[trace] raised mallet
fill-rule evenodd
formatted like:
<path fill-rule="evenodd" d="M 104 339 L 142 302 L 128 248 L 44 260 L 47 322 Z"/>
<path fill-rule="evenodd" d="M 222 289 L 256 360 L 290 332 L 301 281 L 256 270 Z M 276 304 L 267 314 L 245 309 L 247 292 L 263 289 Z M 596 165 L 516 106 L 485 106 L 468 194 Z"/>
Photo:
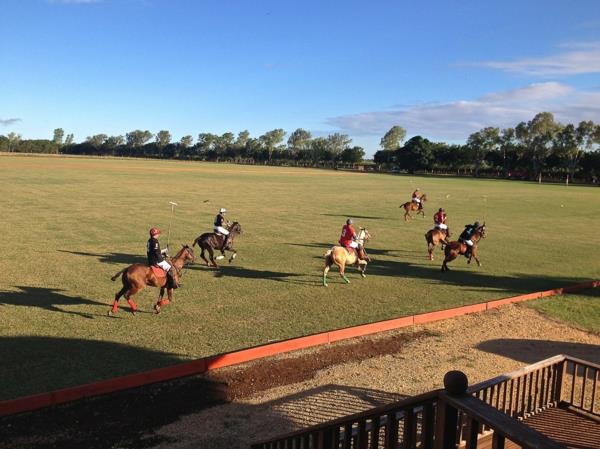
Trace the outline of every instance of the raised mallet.
<path fill-rule="evenodd" d="M 169 246 L 170 236 L 171 230 L 171 226 L 174 213 L 174 207 L 178 205 L 176 202 L 173 202 L 169 201 L 169 203 L 171 206 L 171 216 L 169 224 L 168 232 L 167 245 L 167 249 Z"/>

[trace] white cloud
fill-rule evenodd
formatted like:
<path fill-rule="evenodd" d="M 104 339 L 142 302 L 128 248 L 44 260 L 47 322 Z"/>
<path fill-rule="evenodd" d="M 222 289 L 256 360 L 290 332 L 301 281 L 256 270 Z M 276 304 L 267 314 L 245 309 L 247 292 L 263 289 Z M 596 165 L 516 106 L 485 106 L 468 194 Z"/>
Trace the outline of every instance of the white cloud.
<path fill-rule="evenodd" d="M 600 42 L 588 42 L 586 43 L 570 43 L 561 45 L 561 47 L 570 50 L 558 54 L 546 57 L 530 58 L 526 58 L 513 61 L 489 61 L 475 64 L 475 65 L 509 72 L 543 77 L 572 75 L 588 73 L 600 73 Z"/>
<path fill-rule="evenodd" d="M 491 93 L 474 100 L 459 100 L 446 103 L 420 104 L 387 110 L 345 115 L 327 119 L 326 123 L 345 133 L 357 136 L 381 136 L 394 125 L 400 125 L 407 129 L 409 135 L 420 134 L 432 139 L 451 140 L 465 140 L 470 134 L 487 126 L 513 127 L 521 121 L 531 120 L 538 112 L 547 111 L 554 113 L 556 119 L 564 123 L 577 123 L 582 120 L 592 120 L 600 123 L 600 92 L 581 91 L 557 82 L 548 82 L 535 84 L 513 90 Z"/>
<path fill-rule="evenodd" d="M 0 119 L 0 126 L 8 126 L 12 125 L 21 121 L 21 119 L 19 118 L 11 118 L 7 119 Z"/>

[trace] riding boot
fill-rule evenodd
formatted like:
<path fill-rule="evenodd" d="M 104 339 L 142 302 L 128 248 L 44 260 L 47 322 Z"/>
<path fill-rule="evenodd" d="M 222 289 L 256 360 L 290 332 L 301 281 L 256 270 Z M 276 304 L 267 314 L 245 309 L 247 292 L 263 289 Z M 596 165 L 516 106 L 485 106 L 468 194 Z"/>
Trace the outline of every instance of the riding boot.
<path fill-rule="evenodd" d="M 179 287 L 178 283 L 176 279 L 176 276 L 174 276 L 173 271 L 174 270 L 173 268 L 167 272 L 167 286 L 171 288 L 176 289 Z"/>
<path fill-rule="evenodd" d="M 220 251 L 223 252 L 226 250 L 228 244 L 228 240 L 229 236 L 227 235 L 226 235 L 223 241 Z"/>

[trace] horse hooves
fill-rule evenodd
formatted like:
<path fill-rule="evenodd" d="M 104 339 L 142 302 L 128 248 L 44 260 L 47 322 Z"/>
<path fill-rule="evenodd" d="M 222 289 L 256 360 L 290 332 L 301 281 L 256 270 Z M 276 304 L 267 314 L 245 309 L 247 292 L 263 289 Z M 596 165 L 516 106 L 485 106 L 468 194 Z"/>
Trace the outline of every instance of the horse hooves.
<path fill-rule="evenodd" d="M 161 307 L 157 304 L 154 306 L 155 314 L 159 314 L 161 311 Z"/>
<path fill-rule="evenodd" d="M 361 274 L 362 278 L 366 278 L 366 274 L 362 273 Z"/>
<path fill-rule="evenodd" d="M 137 311 L 136 309 L 131 309 L 130 312 L 134 317 L 136 315 Z"/>
<path fill-rule="evenodd" d="M 117 312 L 117 311 L 110 309 L 107 314 L 108 316 L 112 316 L 116 314 Z"/>

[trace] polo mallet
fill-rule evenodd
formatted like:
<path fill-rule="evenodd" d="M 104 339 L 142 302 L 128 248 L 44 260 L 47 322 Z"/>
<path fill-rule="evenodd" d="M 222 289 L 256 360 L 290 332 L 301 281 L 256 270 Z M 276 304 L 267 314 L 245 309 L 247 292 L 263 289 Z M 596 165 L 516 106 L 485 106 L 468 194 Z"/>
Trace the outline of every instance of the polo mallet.
<path fill-rule="evenodd" d="M 485 224 L 485 219 L 487 212 L 487 195 L 482 195 L 483 200 L 484 202 L 484 206 L 483 221 Z"/>
<path fill-rule="evenodd" d="M 174 207 L 178 205 L 176 202 L 173 202 L 169 201 L 169 203 L 171 206 L 171 216 L 169 224 L 168 232 L 167 245 L 167 249 L 169 246 L 170 236 L 171 230 L 171 226 L 174 213 Z"/>

